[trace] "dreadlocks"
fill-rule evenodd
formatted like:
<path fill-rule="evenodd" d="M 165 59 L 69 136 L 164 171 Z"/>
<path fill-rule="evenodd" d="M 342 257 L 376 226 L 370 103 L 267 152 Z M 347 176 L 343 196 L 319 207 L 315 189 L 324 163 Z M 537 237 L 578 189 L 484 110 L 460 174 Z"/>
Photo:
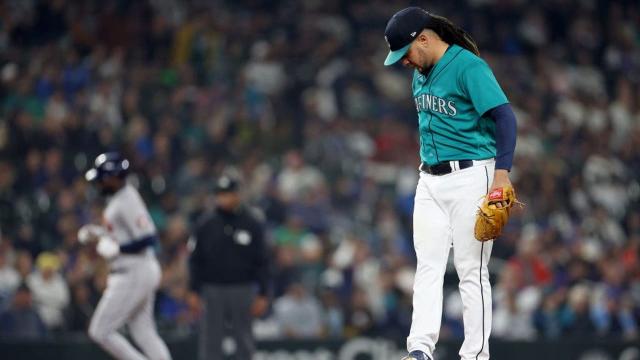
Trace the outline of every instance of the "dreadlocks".
<path fill-rule="evenodd" d="M 476 43 L 468 33 L 460 27 L 454 24 L 448 19 L 442 16 L 431 14 L 431 21 L 429 28 L 435 32 L 444 41 L 450 44 L 456 44 L 470 51 L 479 57 L 479 50 Z"/>

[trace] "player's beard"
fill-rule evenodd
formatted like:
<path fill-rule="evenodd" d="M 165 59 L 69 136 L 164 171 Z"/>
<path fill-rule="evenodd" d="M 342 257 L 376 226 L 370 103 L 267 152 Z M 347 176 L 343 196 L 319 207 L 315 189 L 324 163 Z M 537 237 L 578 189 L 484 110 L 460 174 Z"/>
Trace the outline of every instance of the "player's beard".
<path fill-rule="evenodd" d="M 427 76 L 430 72 L 433 67 L 433 64 L 429 64 L 426 60 L 423 60 L 420 65 L 420 69 L 419 72 L 424 75 Z M 420 54 L 421 59 L 426 59 L 427 55 L 426 51 L 421 48 L 417 48 L 419 49 L 417 50 Z"/>
<path fill-rule="evenodd" d="M 426 61 L 422 63 L 421 68 L 422 69 L 421 74 L 424 74 L 422 75 L 426 76 L 429 74 L 433 67 L 433 64 L 428 64 Z"/>
<path fill-rule="evenodd" d="M 109 186 L 105 184 L 101 184 L 103 185 L 99 186 L 100 195 L 104 197 L 107 197 L 113 195 L 117 190 L 117 188 Z"/>
<path fill-rule="evenodd" d="M 423 75 L 427 77 L 430 72 L 432 68 L 432 66 L 424 66 L 420 68 L 423 69 L 419 72 Z"/>

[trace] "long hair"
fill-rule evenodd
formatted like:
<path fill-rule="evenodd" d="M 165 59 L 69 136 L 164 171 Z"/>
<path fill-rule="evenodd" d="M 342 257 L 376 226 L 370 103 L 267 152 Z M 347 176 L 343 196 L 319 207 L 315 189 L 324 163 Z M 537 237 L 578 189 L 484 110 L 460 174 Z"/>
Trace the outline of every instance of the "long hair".
<path fill-rule="evenodd" d="M 442 40 L 450 44 L 456 44 L 470 51 L 479 57 L 479 50 L 477 45 L 473 38 L 463 29 L 453 23 L 448 19 L 442 16 L 431 14 L 431 23 L 429 24 L 429 28 L 439 35 Z"/>

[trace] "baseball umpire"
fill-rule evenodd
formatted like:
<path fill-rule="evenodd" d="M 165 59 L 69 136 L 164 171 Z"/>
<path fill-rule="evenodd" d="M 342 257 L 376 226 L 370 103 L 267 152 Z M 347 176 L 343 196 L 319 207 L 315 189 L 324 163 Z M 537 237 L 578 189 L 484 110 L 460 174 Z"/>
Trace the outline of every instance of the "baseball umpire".
<path fill-rule="evenodd" d="M 104 223 L 100 225 L 92 224 L 84 225 L 78 232 L 78 240 L 84 244 L 97 242 L 96 251 L 110 262 L 110 272 L 106 288 L 92 318 L 89 328 L 89 336 L 117 360 L 170 360 L 171 357 L 166 345 L 157 333 L 153 316 L 155 293 L 161 278 L 161 270 L 152 247 L 158 240 L 155 226 L 139 193 L 133 186 L 127 183 L 125 178 L 129 170 L 129 161 L 116 152 L 108 152 L 98 156 L 93 167 L 85 174 L 86 180 L 96 185 L 102 195 L 107 197 L 107 205 L 104 211 Z M 118 331 L 126 323 L 134 340 L 144 355 L 131 345 Z"/>
<path fill-rule="evenodd" d="M 197 225 L 190 241 L 192 248 L 190 260 L 191 286 L 193 291 L 200 294 L 204 307 L 204 315 L 201 321 L 199 340 L 199 360 L 219 360 L 223 358 L 222 341 L 226 334 L 231 335 L 236 343 L 235 358 L 243 360 L 252 358 L 254 347 L 252 332 L 252 317 L 264 315 L 268 307 L 268 282 L 269 278 L 268 251 L 265 241 L 263 224 L 252 210 L 242 203 L 239 186 L 239 180 L 233 176 L 223 174 L 215 183 L 215 196 L 216 208 L 212 213 L 205 215 Z"/>
<path fill-rule="evenodd" d="M 492 316 L 491 289 L 487 267 L 492 247 L 492 241 L 498 235 L 508 219 L 509 210 L 516 201 L 509 177 L 516 141 L 516 119 L 507 99 L 486 62 L 480 58 L 478 49 L 473 39 L 462 29 L 443 17 L 432 14 L 418 7 L 410 7 L 397 12 L 386 24 L 385 37 L 390 51 L 384 63 L 390 65 L 399 62 L 405 66 L 414 69 L 412 87 L 417 112 L 421 162 L 414 209 L 414 245 L 417 257 L 417 267 L 414 286 L 412 323 L 407 342 L 408 360 L 431 360 L 440 331 L 443 301 L 443 280 L 450 249 L 454 249 L 454 264 L 460 280 L 459 287 L 463 303 L 464 341 L 459 353 L 462 360 L 490 359 L 488 343 Z"/>

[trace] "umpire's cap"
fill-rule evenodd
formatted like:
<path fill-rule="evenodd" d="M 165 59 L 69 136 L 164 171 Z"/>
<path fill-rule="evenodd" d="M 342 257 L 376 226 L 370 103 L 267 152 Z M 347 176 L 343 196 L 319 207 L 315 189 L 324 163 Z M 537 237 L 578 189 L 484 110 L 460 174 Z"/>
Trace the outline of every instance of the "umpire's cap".
<path fill-rule="evenodd" d="M 222 193 L 226 193 L 237 192 L 239 188 L 239 181 L 233 176 L 226 174 L 221 176 L 215 181 L 214 190 L 215 194 Z"/>
<path fill-rule="evenodd" d="M 385 34 L 385 39 L 390 49 L 390 51 L 385 60 L 384 65 L 388 66 L 393 64 L 400 60 L 407 52 L 412 42 L 421 32 L 421 31 L 429 26 L 431 19 L 431 15 L 426 11 L 419 7 L 409 7 L 399 11 L 393 15 L 386 25 Z"/>
<path fill-rule="evenodd" d="M 106 152 L 97 156 L 94 163 L 94 167 L 87 171 L 85 175 L 86 180 L 90 182 L 99 181 L 106 176 L 112 176 L 123 177 L 127 175 L 130 166 L 129 161 L 117 152 Z"/>

